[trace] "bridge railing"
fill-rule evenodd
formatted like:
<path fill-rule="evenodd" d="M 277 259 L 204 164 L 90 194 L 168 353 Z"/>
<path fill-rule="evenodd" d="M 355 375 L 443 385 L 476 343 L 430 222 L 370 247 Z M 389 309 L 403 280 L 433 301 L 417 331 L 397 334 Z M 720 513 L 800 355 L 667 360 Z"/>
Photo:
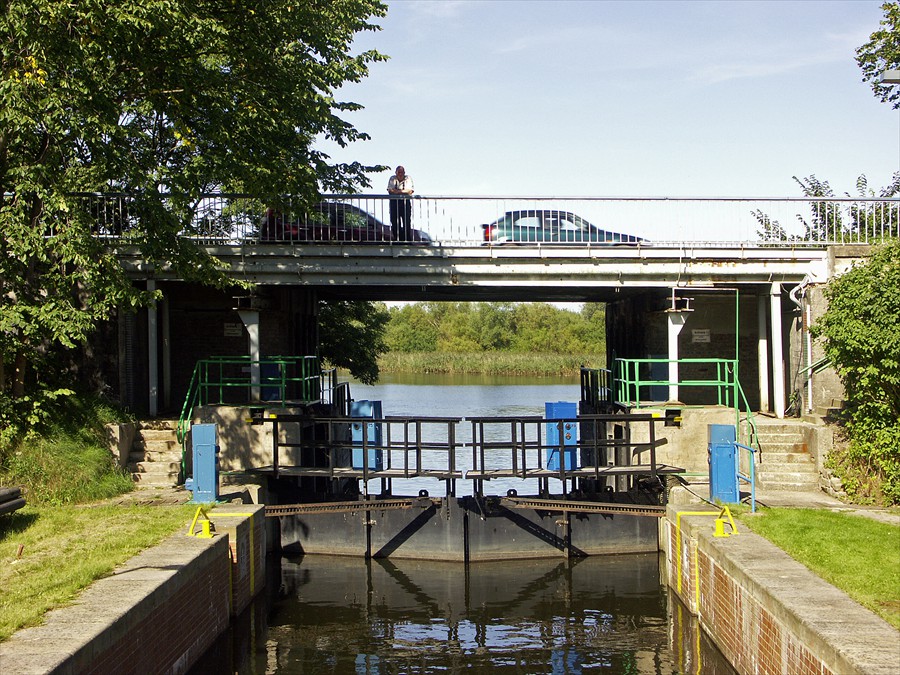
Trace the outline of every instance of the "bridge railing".
<path fill-rule="evenodd" d="M 617 243 L 658 246 L 747 244 L 795 247 L 878 242 L 885 238 L 900 236 L 900 198 L 776 198 L 501 196 L 415 196 L 411 200 L 412 241 L 395 243 L 504 246 L 520 236 L 502 232 L 494 239 L 486 238 L 486 225 L 499 231 L 513 227 L 505 217 L 511 213 L 527 219 L 523 223 L 540 223 L 541 234 L 522 235 L 518 243 L 539 246 L 574 238 L 580 246 L 606 246 Z M 390 243 L 391 200 L 387 195 L 363 194 L 323 195 L 317 205 L 307 205 L 287 195 L 271 205 L 241 194 L 210 193 L 188 198 L 99 193 L 71 195 L 72 207 L 95 223 L 96 235 L 113 240 L 127 239 L 141 228 L 141 223 L 166 212 L 179 225 L 181 234 L 202 244 L 255 245 L 331 242 L 367 242 Z M 597 236 L 570 233 L 569 225 L 588 222 L 604 234 Z M 57 222 L 48 217 L 47 232 L 52 235 Z"/>

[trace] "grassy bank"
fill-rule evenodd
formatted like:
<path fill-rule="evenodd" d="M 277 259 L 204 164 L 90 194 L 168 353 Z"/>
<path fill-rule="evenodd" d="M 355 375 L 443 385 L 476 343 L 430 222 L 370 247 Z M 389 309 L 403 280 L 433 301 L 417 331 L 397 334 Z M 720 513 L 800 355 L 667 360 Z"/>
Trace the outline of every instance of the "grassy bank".
<path fill-rule="evenodd" d="M 97 400 L 70 398 L 65 408 L 51 416 L 57 421 L 39 435 L 33 434 L 0 453 L 0 486 L 25 486 L 27 507 L 0 517 L 0 641 L 18 629 L 37 624 L 47 610 L 69 603 L 93 581 L 109 574 L 115 567 L 190 522 L 192 508 L 183 506 L 104 505 L 100 501 L 134 490 L 133 478 L 119 468 L 107 444 L 105 423 L 122 420 L 120 412 Z"/>
<path fill-rule="evenodd" d="M 900 629 L 900 527 L 876 521 L 866 517 L 821 509 L 798 509 L 780 508 L 764 510 L 754 515 L 744 514 L 741 519 L 751 530 L 763 536 L 822 578 L 845 592 L 856 601 L 878 614 L 896 628 Z"/>
<path fill-rule="evenodd" d="M 510 375 L 551 376 L 569 376 L 578 375 L 582 365 L 594 368 L 604 367 L 605 356 L 600 354 L 576 354 L 488 352 L 472 353 L 402 352 L 390 352 L 379 357 L 379 369 L 383 372 Z"/>
<path fill-rule="evenodd" d="M 189 523 L 195 506 L 138 506 L 106 505 L 102 506 L 85 506 L 27 507 L 14 513 L 0 517 L 0 640 L 4 640 L 18 629 L 38 624 L 46 611 L 69 603 L 93 581 L 109 574 L 115 567 Z"/>

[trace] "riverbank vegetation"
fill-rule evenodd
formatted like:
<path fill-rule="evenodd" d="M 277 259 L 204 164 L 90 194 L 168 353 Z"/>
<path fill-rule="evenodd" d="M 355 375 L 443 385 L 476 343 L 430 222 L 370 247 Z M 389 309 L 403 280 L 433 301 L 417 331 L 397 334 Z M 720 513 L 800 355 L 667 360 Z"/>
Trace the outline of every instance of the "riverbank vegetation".
<path fill-rule="evenodd" d="M 601 367 L 605 366 L 605 307 L 601 304 L 585 304 L 575 312 L 546 303 L 450 303 L 426 302 L 391 308 L 384 338 L 386 352 L 379 357 L 379 370 L 390 372 L 473 373 L 519 375 L 577 375 L 580 366 Z"/>
<path fill-rule="evenodd" d="M 106 434 L 105 423 L 124 421 L 126 416 L 112 405 L 94 397 L 70 395 L 55 403 L 52 408 L 45 408 L 46 416 L 20 434 L 18 440 L 10 440 L 0 445 L 0 484 L 26 487 L 28 504 L 52 506 L 81 503 L 116 496 L 132 490 L 134 485 L 131 477 L 119 468 L 110 452 Z"/>
<path fill-rule="evenodd" d="M 601 367 L 604 360 L 601 354 L 571 354 L 541 353 L 521 354 L 501 352 L 469 352 L 455 353 L 433 352 L 389 352 L 378 358 L 380 372 L 400 373 L 471 374 L 546 377 L 577 376 L 582 365 L 589 367 Z"/>
<path fill-rule="evenodd" d="M 104 424 L 126 420 L 126 415 L 106 402 L 92 397 L 71 395 L 46 410 L 49 414 L 20 439 L 0 449 L 0 485 L 25 487 L 27 507 L 0 517 L 0 641 L 18 629 L 38 623 L 45 611 L 68 603 L 91 582 L 112 572 L 115 567 L 147 547 L 152 546 L 190 521 L 192 510 L 191 506 L 112 504 L 108 500 L 134 490 L 131 476 L 119 468 L 110 450 Z"/>
<path fill-rule="evenodd" d="M 900 630 L 900 527 L 877 521 L 864 516 L 821 509 L 778 508 L 763 510 L 754 515 L 744 514 L 740 520 L 753 531 L 769 540 L 826 581 L 847 593 L 853 599 L 878 614 L 896 628 Z"/>
<path fill-rule="evenodd" d="M 900 504 L 900 392 L 900 296 L 896 291 L 900 286 L 900 242 L 892 241 L 876 247 L 868 259 L 830 282 L 825 291 L 829 307 L 818 322 L 812 326 L 812 334 L 821 339 L 826 356 L 844 385 L 846 404 L 840 415 L 850 442 L 844 447 L 828 456 L 828 465 L 842 481 L 844 489 L 855 502 L 894 505 Z"/>

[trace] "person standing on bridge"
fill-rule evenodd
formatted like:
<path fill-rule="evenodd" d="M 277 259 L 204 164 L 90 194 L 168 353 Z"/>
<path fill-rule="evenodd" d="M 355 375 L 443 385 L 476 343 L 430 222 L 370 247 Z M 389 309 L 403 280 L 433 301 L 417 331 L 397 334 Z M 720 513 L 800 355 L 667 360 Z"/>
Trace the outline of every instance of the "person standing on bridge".
<path fill-rule="evenodd" d="M 407 175 L 403 166 L 397 166 L 394 175 L 389 179 L 387 190 L 390 195 L 390 217 L 393 239 L 406 242 L 411 241 L 411 201 L 409 197 L 413 194 L 414 190 L 412 178 Z"/>

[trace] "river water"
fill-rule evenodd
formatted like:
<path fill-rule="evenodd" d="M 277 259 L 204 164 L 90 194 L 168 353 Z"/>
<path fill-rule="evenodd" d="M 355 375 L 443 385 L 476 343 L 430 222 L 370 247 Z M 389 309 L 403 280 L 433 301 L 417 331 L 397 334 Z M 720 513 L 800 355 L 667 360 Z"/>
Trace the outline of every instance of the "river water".
<path fill-rule="evenodd" d="M 514 560 L 465 564 L 386 559 L 378 560 L 316 556 L 275 558 L 269 565 L 267 591 L 200 662 L 191 673 L 348 673 L 370 675 L 426 673 L 615 673 L 664 675 L 683 673 L 734 675 L 732 669 L 665 585 L 663 559 L 655 553 L 575 559 Z M 386 377 L 377 386 L 352 385 L 352 398 L 382 401 L 384 415 L 472 416 L 541 415 L 546 401 L 578 401 L 578 378 L 566 381 L 511 378 L 420 376 L 410 379 Z"/>

